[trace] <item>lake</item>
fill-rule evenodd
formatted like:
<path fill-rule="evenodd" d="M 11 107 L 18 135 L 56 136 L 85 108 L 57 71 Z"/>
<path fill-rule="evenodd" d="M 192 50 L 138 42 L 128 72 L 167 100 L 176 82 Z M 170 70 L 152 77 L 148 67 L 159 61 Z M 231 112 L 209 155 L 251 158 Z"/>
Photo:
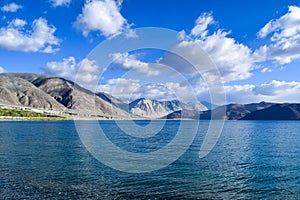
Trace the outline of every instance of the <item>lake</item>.
<path fill-rule="evenodd" d="M 222 134 L 213 150 L 205 158 L 199 159 L 199 150 L 208 127 L 209 121 L 201 121 L 196 135 L 192 143 L 178 160 L 163 168 L 155 171 L 143 173 L 128 173 L 110 168 L 94 158 L 81 141 L 73 121 L 1 121 L 0 126 L 0 199 L 7 199 L 146 199 L 300 199 L 300 122 L 294 121 L 226 121 L 223 130 Z M 171 121 L 166 122 L 158 134 L 147 138 L 138 138 L 127 134 L 123 134 L 114 121 L 82 121 L 81 126 L 90 127 L 100 124 L 108 139 L 118 147 L 132 153 L 138 152 L 146 154 L 159 150 L 165 146 L 175 137 L 180 121 Z M 188 130 L 196 121 L 181 121 L 188 137 Z M 149 121 L 135 121 L 136 126 L 147 127 Z M 131 127 L 128 121 L 117 122 L 125 127 Z M 166 154 L 165 158 L 160 158 L 162 163 L 170 157 Z"/>

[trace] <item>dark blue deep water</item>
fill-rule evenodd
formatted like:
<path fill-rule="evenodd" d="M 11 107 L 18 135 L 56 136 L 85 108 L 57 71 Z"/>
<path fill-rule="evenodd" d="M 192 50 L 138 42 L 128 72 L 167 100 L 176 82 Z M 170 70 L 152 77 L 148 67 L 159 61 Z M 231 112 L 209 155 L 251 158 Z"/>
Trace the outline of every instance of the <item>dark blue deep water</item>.
<path fill-rule="evenodd" d="M 227 121 L 217 145 L 205 158 L 199 160 L 199 150 L 210 121 L 201 122 L 199 130 L 193 143 L 187 151 L 176 161 L 170 165 L 157 171 L 139 174 L 122 172 L 109 168 L 94 158 L 82 144 L 72 121 L 26 121 L 22 122 L 0 122 L 0 199 L 300 199 L 300 122 L 294 121 Z M 132 138 L 121 132 L 113 121 L 100 121 L 101 126 L 106 132 L 107 136 L 115 145 L 132 152 L 140 151 L 145 153 L 153 151 L 163 147 L 174 137 L 179 121 L 168 121 L 158 135 L 147 140 Z M 138 120 L 137 125 L 146 126 L 150 122 Z M 187 127 L 193 121 L 183 121 Z M 87 125 L 99 122 L 85 121 Z M 124 121 L 120 123 L 128 123 Z"/>

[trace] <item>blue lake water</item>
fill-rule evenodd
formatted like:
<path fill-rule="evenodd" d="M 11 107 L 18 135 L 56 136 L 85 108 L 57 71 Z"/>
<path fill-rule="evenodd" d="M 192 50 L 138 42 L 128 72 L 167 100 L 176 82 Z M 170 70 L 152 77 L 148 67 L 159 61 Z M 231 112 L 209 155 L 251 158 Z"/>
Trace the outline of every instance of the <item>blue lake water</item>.
<path fill-rule="evenodd" d="M 92 156 L 83 145 L 72 121 L 26 121 L 22 122 L 0 122 L 0 199 L 156 199 L 300 199 L 300 122 L 294 121 L 226 121 L 222 134 L 213 150 L 204 159 L 199 159 L 199 150 L 207 129 L 209 121 L 200 122 L 200 126 L 193 143 L 179 159 L 165 168 L 156 171 L 138 174 L 121 172 L 106 166 Z M 122 133 L 117 127 L 114 121 L 100 121 L 100 125 L 106 132 L 106 136 L 117 146 L 127 151 L 148 153 L 163 147 L 174 137 L 180 121 L 168 121 L 159 134 L 147 139 L 138 139 Z M 182 121 L 183 125 L 189 128 L 194 121 Z M 147 126 L 149 122 L 145 121 L 138 121 L 137 124 L 141 126 Z M 99 123 L 96 121 L 86 121 L 86 126 Z M 122 121 L 123 125 L 129 122 Z"/>

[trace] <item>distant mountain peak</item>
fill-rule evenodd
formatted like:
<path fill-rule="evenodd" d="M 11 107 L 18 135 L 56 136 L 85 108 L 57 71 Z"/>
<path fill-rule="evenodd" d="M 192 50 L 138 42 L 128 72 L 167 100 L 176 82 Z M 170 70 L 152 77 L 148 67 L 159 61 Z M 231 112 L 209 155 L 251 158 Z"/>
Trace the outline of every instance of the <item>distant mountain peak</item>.
<path fill-rule="evenodd" d="M 176 111 L 185 110 L 189 110 L 190 112 L 194 112 L 194 110 L 198 110 L 198 112 L 205 110 L 207 110 L 208 109 L 199 102 L 196 103 L 191 105 L 186 104 L 175 99 L 176 100 L 164 101 L 152 100 L 144 98 L 141 98 L 134 101 L 129 104 L 129 109 L 130 113 L 131 113 L 138 116 L 149 118 L 160 118 L 165 116 Z"/>

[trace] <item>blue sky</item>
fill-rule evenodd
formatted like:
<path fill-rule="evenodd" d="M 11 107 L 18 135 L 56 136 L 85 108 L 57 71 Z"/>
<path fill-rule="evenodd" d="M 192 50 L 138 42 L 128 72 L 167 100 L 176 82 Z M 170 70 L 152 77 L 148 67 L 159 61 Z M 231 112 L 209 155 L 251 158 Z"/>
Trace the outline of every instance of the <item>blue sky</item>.
<path fill-rule="evenodd" d="M 95 61 L 86 58 L 92 50 L 104 41 L 110 40 L 120 34 L 134 34 L 136 28 L 149 27 L 159 27 L 171 29 L 181 33 L 188 38 L 190 43 L 197 44 L 206 51 L 221 73 L 228 103 L 245 103 L 262 101 L 285 102 L 299 102 L 300 96 L 300 0 L 288 0 L 243 1 L 235 0 L 222 1 L 192 0 L 115 0 L 38 0 L 34 1 L 18 0 L 1 0 L 0 5 L 0 72 L 25 72 L 53 74 L 75 80 L 76 76 L 88 88 L 111 93 L 127 101 L 133 98 L 144 97 L 163 100 L 173 98 L 175 90 L 187 97 L 189 89 L 180 83 L 180 78 L 172 76 L 167 69 L 158 69 L 163 53 L 156 51 L 145 51 L 126 53 L 121 53 L 117 51 L 111 55 L 117 60 L 112 66 L 107 68 L 105 75 L 100 81 L 101 85 L 93 83 L 99 76 L 99 64 Z M 199 99 L 210 101 L 206 86 L 200 78 L 192 87 Z M 198 77 L 194 74 L 185 74 L 183 70 L 178 70 L 185 79 L 190 78 L 194 80 Z M 83 74 L 77 74 L 80 67 Z M 129 75 L 123 76 L 130 71 Z"/>

